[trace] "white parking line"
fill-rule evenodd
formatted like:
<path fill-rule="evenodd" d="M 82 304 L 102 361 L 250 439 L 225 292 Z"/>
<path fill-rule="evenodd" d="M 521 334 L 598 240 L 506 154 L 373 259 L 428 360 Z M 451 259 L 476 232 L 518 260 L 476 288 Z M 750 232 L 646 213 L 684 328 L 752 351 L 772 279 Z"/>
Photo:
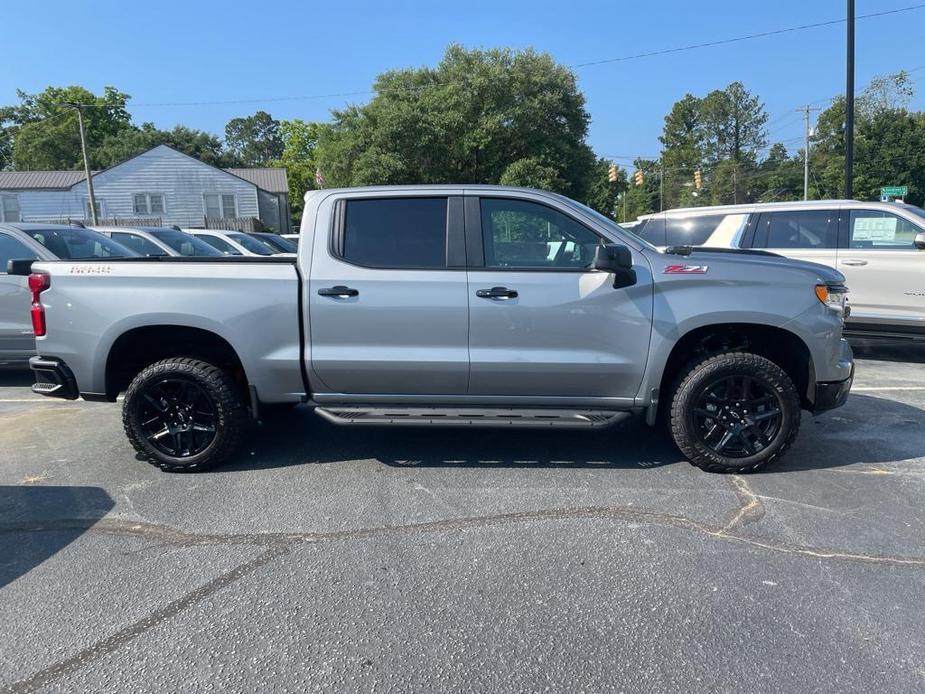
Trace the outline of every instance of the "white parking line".
<path fill-rule="evenodd" d="M 56 400 L 48 399 L 24 399 L 0 399 L 0 403 L 35 403 L 39 402 L 52 403 L 56 402 Z"/>

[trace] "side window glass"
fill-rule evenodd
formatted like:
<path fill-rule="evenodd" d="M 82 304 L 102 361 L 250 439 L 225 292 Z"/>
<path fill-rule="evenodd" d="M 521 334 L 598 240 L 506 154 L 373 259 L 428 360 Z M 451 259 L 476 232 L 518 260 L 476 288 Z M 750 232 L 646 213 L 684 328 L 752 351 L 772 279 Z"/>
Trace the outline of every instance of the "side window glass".
<path fill-rule="evenodd" d="M 117 232 L 112 234 L 112 239 L 144 256 L 163 256 L 167 255 L 164 251 L 155 244 L 139 235 Z"/>
<path fill-rule="evenodd" d="M 558 211 L 540 204 L 527 201 L 508 199 L 484 198 L 480 201 L 483 240 L 486 267 L 501 268 L 566 268 L 579 269 L 588 267 L 593 259 L 596 246 L 603 243 L 602 239 L 588 228 Z"/>
<path fill-rule="evenodd" d="M 346 200 L 345 207 L 342 254 L 344 259 L 355 264 L 373 268 L 440 269 L 446 268 L 447 213 L 447 197 L 431 198 L 359 199 Z"/>
<path fill-rule="evenodd" d="M 914 237 L 923 230 L 907 220 L 889 212 L 877 210 L 851 210 L 849 228 L 850 232 L 849 241 L 849 248 L 855 249 L 888 250 L 914 250 Z"/>
<path fill-rule="evenodd" d="M 14 259 L 18 260 L 37 259 L 37 255 L 22 243 L 8 235 L 0 233 L 0 274 L 7 274 L 7 269 L 8 261 Z"/>
<path fill-rule="evenodd" d="M 834 249 L 837 245 L 837 210 L 809 210 L 807 211 L 787 211 L 770 213 L 766 215 L 768 219 L 766 248 L 775 249 Z M 756 239 L 756 246 L 761 240 L 760 235 Z"/>
<path fill-rule="evenodd" d="M 665 220 L 661 218 L 650 218 L 642 222 L 641 228 L 636 230 L 639 236 L 655 246 L 667 246 L 666 231 Z"/>
<path fill-rule="evenodd" d="M 197 238 L 221 252 L 230 255 L 241 255 L 241 252 L 235 248 L 230 244 L 221 238 L 209 235 L 200 235 L 195 238 Z"/>
<path fill-rule="evenodd" d="M 666 245 L 670 246 L 683 245 L 697 246 L 706 244 L 712 234 L 723 220 L 725 215 L 699 215 L 686 218 L 669 218 L 666 222 Z"/>

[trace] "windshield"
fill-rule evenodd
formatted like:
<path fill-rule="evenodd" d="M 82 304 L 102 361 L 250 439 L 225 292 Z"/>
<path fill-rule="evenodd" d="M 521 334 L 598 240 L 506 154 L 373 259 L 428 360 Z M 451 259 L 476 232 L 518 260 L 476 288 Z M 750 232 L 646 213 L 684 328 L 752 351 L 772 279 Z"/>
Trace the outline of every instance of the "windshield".
<path fill-rule="evenodd" d="M 148 230 L 150 234 L 183 256 L 219 256 L 223 255 L 222 253 L 200 239 L 176 230 Z"/>
<path fill-rule="evenodd" d="M 277 251 L 285 253 L 293 253 L 297 252 L 297 247 L 293 243 L 279 235 L 265 232 L 259 232 L 250 235 L 258 240 L 275 248 Z"/>
<path fill-rule="evenodd" d="M 275 248 L 264 242 L 244 233 L 228 233 L 227 236 L 238 243 L 250 252 L 260 255 L 272 255 L 278 252 Z"/>
<path fill-rule="evenodd" d="M 591 216 L 609 228 L 622 235 L 629 236 L 651 250 L 658 251 L 658 248 L 636 234 L 622 227 L 613 220 L 591 208 L 583 204 L 565 197 L 556 195 L 557 197 L 586 214 Z"/>
<path fill-rule="evenodd" d="M 46 248 L 59 259 L 80 259 L 114 257 L 132 257 L 141 255 L 100 233 L 88 229 L 76 228 L 44 228 L 42 229 L 31 229 L 24 232 Z"/>
<path fill-rule="evenodd" d="M 916 216 L 922 219 L 925 219 L 925 209 L 912 205 L 904 205 L 900 208 L 911 213 Z"/>

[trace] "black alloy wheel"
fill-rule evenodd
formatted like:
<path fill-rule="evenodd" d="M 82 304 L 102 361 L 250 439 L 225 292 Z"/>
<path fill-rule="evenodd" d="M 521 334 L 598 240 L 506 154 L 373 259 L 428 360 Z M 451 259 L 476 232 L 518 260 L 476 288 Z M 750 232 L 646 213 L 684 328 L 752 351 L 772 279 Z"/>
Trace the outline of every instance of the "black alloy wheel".
<path fill-rule="evenodd" d="M 731 458 L 742 458 L 756 455 L 769 446 L 780 430 L 783 417 L 783 405 L 779 394 L 763 381 L 748 375 L 729 375 L 714 382 L 702 389 L 691 413 L 693 427 L 698 433 L 702 443 L 717 454 Z"/>
<path fill-rule="evenodd" d="M 230 371 L 200 359 L 185 357 L 163 359 L 146 367 L 134 378 L 126 391 L 123 407 L 123 426 L 130 441 L 142 459 L 168 472 L 196 472 L 215 467 L 231 457 L 240 446 L 250 421 L 241 386 Z"/>
<path fill-rule="evenodd" d="M 138 417 L 143 434 L 152 447 L 168 456 L 180 458 L 193 456 L 205 450 L 215 438 L 217 413 L 215 403 L 201 387 L 191 380 L 180 377 L 169 377 L 149 384 L 137 402 Z"/>

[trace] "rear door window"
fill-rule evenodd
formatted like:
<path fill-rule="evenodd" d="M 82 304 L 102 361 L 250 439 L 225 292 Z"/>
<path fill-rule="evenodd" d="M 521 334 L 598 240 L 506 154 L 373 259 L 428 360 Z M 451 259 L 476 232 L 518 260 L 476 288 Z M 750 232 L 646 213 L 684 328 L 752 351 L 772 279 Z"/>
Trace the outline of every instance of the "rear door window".
<path fill-rule="evenodd" d="M 914 241 L 916 234 L 925 231 L 909 221 L 892 213 L 879 210 L 851 210 L 849 220 L 849 248 L 856 249 L 885 250 L 915 250 Z"/>
<path fill-rule="evenodd" d="M 817 210 L 785 211 L 762 214 L 760 227 L 757 231 L 753 247 L 758 248 L 781 249 L 835 249 L 837 244 L 838 215 L 836 209 L 829 210 Z"/>
<path fill-rule="evenodd" d="M 725 215 L 699 215 L 683 218 L 670 218 L 666 220 L 666 246 L 679 246 L 688 245 L 693 246 L 704 245 L 718 226 L 724 220 Z"/>
<path fill-rule="evenodd" d="M 353 199 L 345 202 L 341 255 L 345 260 L 358 265 L 376 268 L 443 269 L 447 266 L 446 244 L 447 240 L 447 198 L 442 197 L 393 199 Z"/>

